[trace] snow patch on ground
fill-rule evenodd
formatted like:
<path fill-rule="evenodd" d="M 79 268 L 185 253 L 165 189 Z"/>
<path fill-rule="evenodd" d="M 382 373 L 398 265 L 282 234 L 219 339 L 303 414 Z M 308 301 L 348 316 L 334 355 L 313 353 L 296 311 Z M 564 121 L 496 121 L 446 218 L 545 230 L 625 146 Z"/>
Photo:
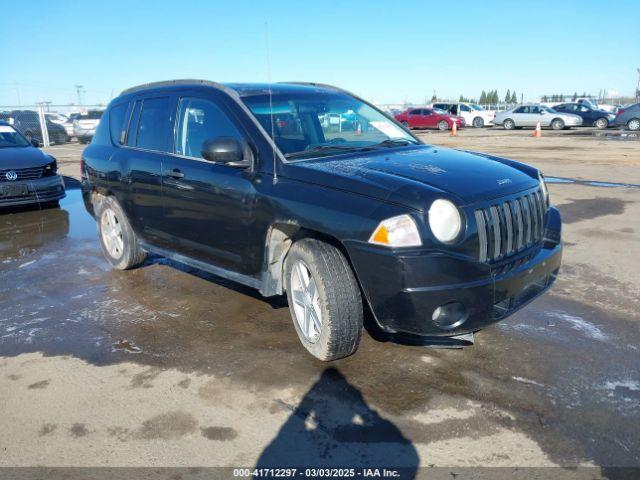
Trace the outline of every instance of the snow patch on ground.
<path fill-rule="evenodd" d="M 600 328 L 579 316 L 567 314 L 566 312 L 556 311 L 545 312 L 546 316 L 568 323 L 572 329 L 576 330 L 588 337 L 600 341 L 607 341 L 608 337 Z"/>
<path fill-rule="evenodd" d="M 516 381 L 527 384 L 541 387 L 545 387 L 545 385 L 543 384 L 530 379 L 525 378 L 516 376 L 511 377 Z"/>

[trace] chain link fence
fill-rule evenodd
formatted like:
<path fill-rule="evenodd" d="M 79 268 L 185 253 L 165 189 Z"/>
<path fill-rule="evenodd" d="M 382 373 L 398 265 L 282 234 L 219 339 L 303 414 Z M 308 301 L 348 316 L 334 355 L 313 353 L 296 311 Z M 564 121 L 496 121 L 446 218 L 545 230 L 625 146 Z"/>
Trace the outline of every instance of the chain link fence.
<path fill-rule="evenodd" d="M 14 105 L 0 106 L 0 120 L 7 122 L 26 137 L 30 141 L 37 141 L 40 146 L 47 147 L 54 144 L 58 145 L 76 141 L 87 144 L 92 138 L 105 106 L 101 105 L 53 105 L 45 103 L 30 105 Z"/>

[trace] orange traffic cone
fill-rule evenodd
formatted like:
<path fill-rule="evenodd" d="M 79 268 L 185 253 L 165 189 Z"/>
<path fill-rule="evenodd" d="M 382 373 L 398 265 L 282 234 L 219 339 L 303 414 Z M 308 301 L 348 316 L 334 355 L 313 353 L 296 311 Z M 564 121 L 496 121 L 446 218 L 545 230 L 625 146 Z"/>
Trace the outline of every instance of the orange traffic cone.
<path fill-rule="evenodd" d="M 455 120 L 454 120 L 452 124 L 451 132 L 451 136 L 457 136 L 457 124 Z"/>
<path fill-rule="evenodd" d="M 540 138 L 542 135 L 540 122 L 538 122 L 535 130 L 533 134 L 533 137 L 538 138 Z"/>

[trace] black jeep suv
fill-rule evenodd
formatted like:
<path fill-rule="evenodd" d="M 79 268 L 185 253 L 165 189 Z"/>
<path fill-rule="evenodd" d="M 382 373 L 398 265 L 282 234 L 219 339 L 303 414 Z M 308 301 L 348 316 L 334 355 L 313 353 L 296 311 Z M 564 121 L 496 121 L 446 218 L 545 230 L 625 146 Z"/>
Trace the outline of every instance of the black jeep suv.
<path fill-rule="evenodd" d="M 140 265 L 149 251 L 258 289 L 265 297 L 286 293 L 296 331 L 303 345 L 320 360 L 332 360 L 352 354 L 359 344 L 363 327 L 363 302 L 368 305 L 380 329 L 391 334 L 427 336 L 457 336 L 474 332 L 509 315 L 548 288 L 556 277 L 561 262 L 560 215 L 551 205 L 543 178 L 537 169 L 506 159 L 425 145 L 399 124 L 363 100 L 337 88 L 315 84 L 227 84 L 185 80 L 150 84 L 126 90 L 107 107 L 92 142 L 83 152 L 82 179 L 85 206 L 96 217 L 103 253 L 115 268 L 126 269 Z"/>

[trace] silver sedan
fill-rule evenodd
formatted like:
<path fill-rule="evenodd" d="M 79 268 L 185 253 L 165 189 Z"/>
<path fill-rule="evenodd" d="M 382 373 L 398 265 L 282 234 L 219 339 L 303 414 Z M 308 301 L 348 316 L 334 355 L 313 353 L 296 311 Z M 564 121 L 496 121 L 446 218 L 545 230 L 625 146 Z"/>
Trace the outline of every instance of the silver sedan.
<path fill-rule="evenodd" d="M 536 127 L 539 121 L 541 127 L 550 127 L 555 130 L 560 130 L 582 125 L 582 118 L 576 115 L 557 112 L 550 108 L 540 105 L 521 105 L 510 110 L 502 112 L 497 112 L 493 122 L 496 125 L 501 125 L 508 130 L 524 127 Z"/>

